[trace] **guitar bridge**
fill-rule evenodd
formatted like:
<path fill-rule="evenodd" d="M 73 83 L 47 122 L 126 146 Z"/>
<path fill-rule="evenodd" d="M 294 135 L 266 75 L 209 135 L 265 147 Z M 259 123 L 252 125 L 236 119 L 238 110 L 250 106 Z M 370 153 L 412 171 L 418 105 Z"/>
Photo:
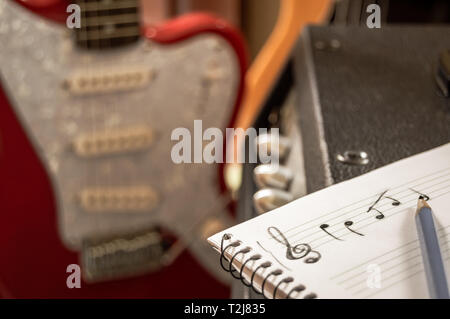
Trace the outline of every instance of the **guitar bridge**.
<path fill-rule="evenodd" d="M 78 156 L 87 158 L 108 155 L 127 153 L 141 151 L 148 149 L 151 145 L 153 141 L 153 134 L 151 129 L 145 126 L 137 126 L 121 129 L 111 130 L 89 134 L 84 134 L 77 137 L 73 143 L 74 151 Z"/>
<path fill-rule="evenodd" d="M 121 279 L 159 270 L 162 266 L 162 261 L 165 251 L 163 239 L 159 231 L 151 229 L 145 232 L 133 233 L 120 235 L 110 238 L 88 238 L 83 241 L 82 258 L 82 266 L 84 279 L 90 282 L 97 282 L 106 281 L 114 279 Z"/>
<path fill-rule="evenodd" d="M 132 213 L 149 212 L 157 205 L 158 197 L 156 193 L 149 187 L 141 186 L 143 187 L 107 187 L 103 188 L 99 187 L 95 188 L 90 188 L 82 190 L 79 195 L 81 207 L 83 211 L 90 213 Z"/>

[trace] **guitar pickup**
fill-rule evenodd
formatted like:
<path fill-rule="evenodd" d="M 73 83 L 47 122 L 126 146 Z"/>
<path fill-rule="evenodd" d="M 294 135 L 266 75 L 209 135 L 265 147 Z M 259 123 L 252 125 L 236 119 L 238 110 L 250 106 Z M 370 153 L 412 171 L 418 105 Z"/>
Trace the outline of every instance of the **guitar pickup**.
<path fill-rule="evenodd" d="M 63 86 L 67 91 L 74 95 L 85 95 L 103 93 L 109 93 L 121 91 L 126 91 L 145 87 L 146 85 L 150 83 L 153 78 L 153 72 L 149 70 L 145 71 L 139 70 L 128 70 L 98 71 L 94 73 L 91 71 L 84 73 L 75 74 L 64 81 Z"/>
<path fill-rule="evenodd" d="M 156 193 L 152 188 L 143 186 L 137 187 L 103 187 L 87 188 L 82 190 L 79 195 L 80 203 L 82 210 L 89 213 L 133 213 L 148 212 L 155 208 L 158 201 L 158 197 Z"/>
<path fill-rule="evenodd" d="M 136 126 L 120 129 L 110 130 L 101 132 L 97 132 L 90 134 L 84 134 L 79 136 L 74 140 L 73 145 L 74 151 L 78 156 L 88 158 L 110 155 L 127 153 L 141 151 L 148 149 L 153 142 L 154 138 L 152 130 L 145 126 Z"/>

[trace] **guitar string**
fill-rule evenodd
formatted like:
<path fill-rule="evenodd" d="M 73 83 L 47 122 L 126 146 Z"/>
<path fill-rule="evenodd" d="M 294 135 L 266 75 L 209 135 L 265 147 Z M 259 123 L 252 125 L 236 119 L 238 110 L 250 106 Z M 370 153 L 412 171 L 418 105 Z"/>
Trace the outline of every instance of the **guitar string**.
<path fill-rule="evenodd" d="M 139 156 L 146 156 L 147 153 L 143 149 L 142 154 L 139 150 L 130 154 L 131 162 L 130 161 L 132 176 L 131 180 L 126 181 L 128 186 L 134 187 L 135 182 L 139 187 L 144 181 L 146 185 L 147 180 L 145 179 L 146 174 L 139 174 L 139 167 L 137 161 Z M 119 106 L 119 107 L 122 112 L 128 114 L 128 108 L 133 108 L 132 114 L 137 114 L 136 111 L 144 109 L 144 107 L 139 105 L 135 105 L 134 103 L 125 103 L 126 104 Z M 132 56 L 130 52 L 128 47 L 125 54 L 128 54 L 128 64 L 132 64 L 133 62 Z M 133 5 L 132 9 L 137 11 L 139 8 L 138 0 L 134 0 L 132 4 Z M 135 29 L 135 25 L 138 21 L 139 15 L 135 15 L 135 20 L 133 26 Z M 141 199 L 139 196 L 135 205 L 139 206 Z M 133 125 L 134 119 L 131 119 L 130 123 L 127 123 L 126 126 Z M 145 121 L 146 120 L 143 116 L 139 116 L 139 121 Z M 121 14 L 127 13 L 127 9 L 121 9 Z M 130 93 L 130 97 L 138 94 L 133 91 Z M 130 77 L 126 76 L 125 81 L 130 79 Z M 120 41 L 117 37 L 115 41 Z M 134 143 L 133 139 L 131 139 L 131 143 Z M 120 25 L 121 30 L 124 26 Z M 147 227 L 147 224 L 142 226 Z M 152 227 L 149 224 L 148 227 Z M 118 31 L 118 29 L 115 30 Z"/>
<path fill-rule="evenodd" d="M 116 28 L 113 33 L 108 34 L 103 27 L 106 25 L 101 22 L 103 20 L 110 21 L 109 19 L 117 15 L 111 14 L 111 10 L 123 10 L 135 9 L 139 6 L 136 0 L 132 0 L 127 2 L 123 1 L 122 2 L 118 1 L 109 3 L 102 3 L 102 0 L 95 0 L 92 2 L 88 2 L 83 5 L 83 12 L 95 13 L 95 16 L 86 17 L 86 30 L 82 39 L 86 41 L 94 41 L 99 49 L 100 40 L 106 40 L 106 44 L 110 44 L 113 39 L 128 38 L 141 35 L 139 25 L 125 26 L 120 28 L 120 31 Z M 129 23 L 134 24 L 139 17 L 138 9 L 136 13 L 130 14 L 119 13 L 118 17 L 127 17 L 132 21 L 124 21 L 125 24 Z M 105 11 L 108 13 L 106 17 L 98 15 L 100 11 Z M 92 30 L 88 30 L 88 26 L 98 26 Z M 93 23 L 88 23 L 88 20 L 95 22 Z"/>
<path fill-rule="evenodd" d="M 109 132 L 114 131 L 116 123 L 107 123 L 109 119 L 117 113 L 117 102 L 118 98 L 114 98 L 110 95 L 108 95 L 109 100 L 112 97 L 113 99 L 112 107 L 103 103 L 103 111 L 104 117 L 103 122 L 104 130 Z M 114 178 L 110 176 L 114 173 L 114 164 L 121 159 L 112 159 L 113 155 L 107 155 L 107 158 L 110 159 L 107 163 L 106 171 L 107 169 L 107 180 L 106 184 L 109 189 L 115 186 L 112 181 Z M 101 9 L 106 11 L 106 15 L 108 18 L 106 23 L 101 25 L 103 35 L 107 34 L 107 31 L 115 32 L 115 26 L 111 24 L 110 20 L 111 16 L 111 2 L 105 2 L 106 7 Z M 112 49 L 112 39 L 108 37 L 101 39 L 107 43 L 106 47 L 107 51 Z M 107 64 L 111 64 L 110 57 L 109 57 L 108 61 L 105 61 L 101 71 L 104 72 L 107 70 Z M 99 10 L 99 1 L 103 1 L 101 0 L 96 0 L 97 10 Z M 111 109 L 113 110 L 113 114 L 111 114 Z M 112 95 L 116 94 L 114 91 Z M 116 174 L 120 174 L 118 171 Z"/>

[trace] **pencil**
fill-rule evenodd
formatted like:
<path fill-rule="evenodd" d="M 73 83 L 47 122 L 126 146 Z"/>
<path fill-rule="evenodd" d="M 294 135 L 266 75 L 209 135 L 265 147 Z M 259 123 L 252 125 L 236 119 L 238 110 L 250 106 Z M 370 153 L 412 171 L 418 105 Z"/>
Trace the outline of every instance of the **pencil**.
<path fill-rule="evenodd" d="M 415 217 L 424 266 L 425 270 L 430 297 L 434 299 L 449 299 L 449 293 L 445 270 L 445 269 L 439 245 L 436 229 L 433 218 L 433 213 L 429 205 L 421 196 L 418 201 L 417 211 Z"/>

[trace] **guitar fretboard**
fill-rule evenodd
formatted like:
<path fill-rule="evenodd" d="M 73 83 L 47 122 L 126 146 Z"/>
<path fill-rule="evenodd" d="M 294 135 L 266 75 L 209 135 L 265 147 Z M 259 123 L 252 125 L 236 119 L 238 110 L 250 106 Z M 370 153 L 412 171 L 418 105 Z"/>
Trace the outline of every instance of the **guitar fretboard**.
<path fill-rule="evenodd" d="M 78 46 L 88 49 L 107 49 L 122 46 L 136 42 L 140 37 L 139 10 L 138 0 L 75 0 L 81 9 L 81 28 L 75 29 L 76 42 Z"/>

